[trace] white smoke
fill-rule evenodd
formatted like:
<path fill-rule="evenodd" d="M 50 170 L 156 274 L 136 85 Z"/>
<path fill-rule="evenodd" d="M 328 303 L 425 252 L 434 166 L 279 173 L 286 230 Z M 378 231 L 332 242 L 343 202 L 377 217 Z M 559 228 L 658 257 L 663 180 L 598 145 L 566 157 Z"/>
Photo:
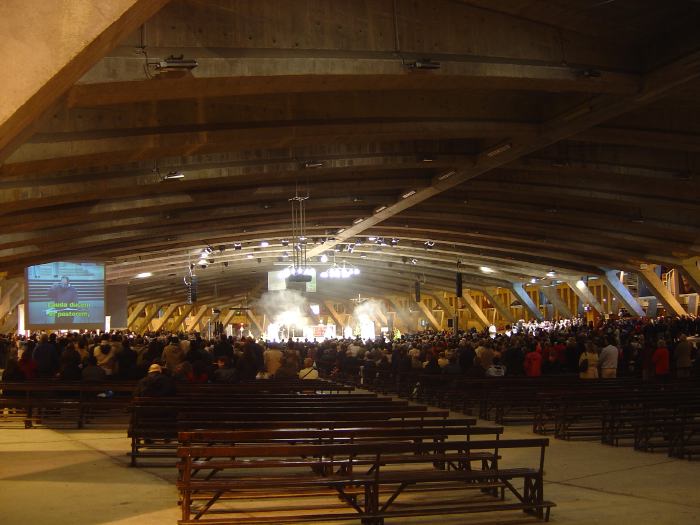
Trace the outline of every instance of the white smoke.
<path fill-rule="evenodd" d="M 275 340 L 278 338 L 279 327 L 284 326 L 288 329 L 292 326 L 300 330 L 310 324 L 307 315 L 309 308 L 307 301 L 298 291 L 290 290 L 281 290 L 279 291 L 265 292 L 255 304 L 258 308 L 263 310 L 271 321 L 268 327 L 268 339 Z"/>
<path fill-rule="evenodd" d="M 383 314 L 382 311 L 382 302 L 373 299 L 369 299 L 356 306 L 353 312 L 353 317 L 359 329 L 360 335 L 363 340 L 372 339 L 376 336 L 375 325 L 373 319 L 381 319 Z"/>

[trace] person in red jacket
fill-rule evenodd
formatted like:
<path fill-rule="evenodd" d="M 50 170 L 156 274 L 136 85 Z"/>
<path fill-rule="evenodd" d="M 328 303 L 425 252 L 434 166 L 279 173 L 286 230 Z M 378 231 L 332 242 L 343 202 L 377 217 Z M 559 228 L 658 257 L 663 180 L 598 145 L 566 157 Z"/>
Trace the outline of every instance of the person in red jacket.
<path fill-rule="evenodd" d="M 541 376 L 542 361 L 542 357 L 541 353 L 536 350 L 531 350 L 525 357 L 524 364 L 524 368 L 526 376 L 531 377 L 537 377 Z"/>
<path fill-rule="evenodd" d="M 670 356 L 664 340 L 660 339 L 658 340 L 657 347 L 652 356 L 652 361 L 654 369 L 655 378 L 664 380 L 669 377 L 670 369 Z"/>

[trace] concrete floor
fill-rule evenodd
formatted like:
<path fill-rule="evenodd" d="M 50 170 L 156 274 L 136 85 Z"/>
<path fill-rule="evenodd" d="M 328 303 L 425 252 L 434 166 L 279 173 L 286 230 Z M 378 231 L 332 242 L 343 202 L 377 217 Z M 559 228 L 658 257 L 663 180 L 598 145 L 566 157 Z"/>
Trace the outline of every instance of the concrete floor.
<path fill-rule="evenodd" d="M 174 468 L 131 469 L 126 465 L 129 443 L 124 429 L 102 430 L 65 430 L 37 429 L 0 429 L 0 523 L 4 525 L 37 524 L 66 525 L 128 525 L 175 524 L 179 516 Z M 700 500 L 697 496 L 697 484 L 700 479 L 700 463 L 671 459 L 662 454 L 646 454 L 627 448 L 615 448 L 587 442 L 565 442 L 552 439 L 545 463 L 546 475 L 545 498 L 559 504 L 552 511 L 551 522 L 565 524 L 649 524 L 660 525 L 700 523 Z M 522 515 L 514 513 L 500 513 L 483 517 L 439 518 L 443 525 L 474 522 L 503 523 L 523 522 Z M 521 456 L 508 450 L 504 464 L 532 463 L 533 456 L 523 452 Z M 504 437 L 534 437 L 527 427 L 507 427 Z M 413 520 L 401 519 L 402 524 L 435 522 L 426 518 Z M 525 522 L 536 523 L 530 517 Z"/>

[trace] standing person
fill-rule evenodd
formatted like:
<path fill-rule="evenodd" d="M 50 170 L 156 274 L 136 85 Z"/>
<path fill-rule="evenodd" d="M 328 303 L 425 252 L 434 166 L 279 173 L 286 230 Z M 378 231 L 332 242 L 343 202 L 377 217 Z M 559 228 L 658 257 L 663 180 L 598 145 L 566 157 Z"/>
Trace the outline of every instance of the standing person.
<path fill-rule="evenodd" d="M 619 350 L 614 344 L 614 340 L 613 336 L 609 336 L 607 342 L 608 343 L 601 351 L 599 358 L 599 364 L 602 378 L 617 378 L 617 370 L 619 358 Z"/>
<path fill-rule="evenodd" d="M 72 312 L 75 312 L 75 305 L 78 301 L 78 294 L 76 289 L 70 283 L 69 277 L 65 275 L 61 277 L 60 283 L 55 283 L 47 292 L 48 297 L 58 304 L 52 307 L 55 311 L 54 323 L 64 323 L 71 324 L 75 321 Z"/>
<path fill-rule="evenodd" d="M 525 357 L 524 365 L 525 375 L 528 377 L 537 377 L 541 376 L 542 362 L 542 356 L 540 352 L 533 349 L 528 352 Z"/>
<path fill-rule="evenodd" d="M 594 343 L 588 341 L 585 345 L 585 349 L 579 358 L 579 377 L 582 379 L 596 379 L 599 377 L 598 370 L 598 354 Z"/>
<path fill-rule="evenodd" d="M 679 336 L 679 342 L 676 346 L 674 353 L 676 368 L 676 374 L 678 378 L 686 378 L 690 377 L 691 365 L 692 347 L 685 334 L 681 333 Z"/>
<path fill-rule="evenodd" d="M 40 342 L 34 349 L 32 355 L 33 360 L 36 362 L 36 372 L 39 377 L 53 377 L 58 370 L 59 362 L 56 348 L 49 340 L 49 336 L 46 334 L 41 334 Z"/>
<path fill-rule="evenodd" d="M 186 352 L 179 343 L 179 338 L 176 336 L 171 336 L 169 343 L 163 350 L 162 357 L 166 364 L 166 367 L 173 373 L 177 368 L 185 359 Z"/>
<path fill-rule="evenodd" d="M 665 340 L 659 338 L 656 349 L 652 355 L 652 362 L 654 369 L 654 378 L 664 381 L 668 379 L 670 371 L 670 355 L 667 347 L 666 346 Z"/>

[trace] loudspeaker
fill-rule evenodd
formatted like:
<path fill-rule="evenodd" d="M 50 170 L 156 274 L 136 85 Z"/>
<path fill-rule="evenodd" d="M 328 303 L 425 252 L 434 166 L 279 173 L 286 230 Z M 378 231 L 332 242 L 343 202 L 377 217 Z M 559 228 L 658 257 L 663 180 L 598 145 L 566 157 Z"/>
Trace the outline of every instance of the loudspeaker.
<path fill-rule="evenodd" d="M 447 327 L 449 328 L 453 328 L 453 320 L 452 318 L 448 318 L 447 321 Z"/>
<path fill-rule="evenodd" d="M 462 282 L 462 274 L 457 272 L 456 277 L 456 296 L 458 297 L 462 297 L 463 293 Z"/>
<path fill-rule="evenodd" d="M 421 297 L 420 282 L 416 280 L 415 285 L 415 301 L 420 303 Z"/>

